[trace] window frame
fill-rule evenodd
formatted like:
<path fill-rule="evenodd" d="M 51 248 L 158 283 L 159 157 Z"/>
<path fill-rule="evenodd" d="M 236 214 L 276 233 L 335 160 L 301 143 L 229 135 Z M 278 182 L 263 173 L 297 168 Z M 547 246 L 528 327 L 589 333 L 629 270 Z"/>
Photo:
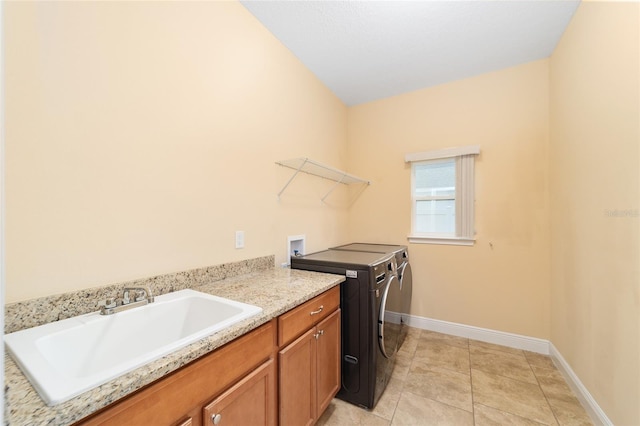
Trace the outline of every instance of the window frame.
<path fill-rule="evenodd" d="M 408 237 L 409 243 L 460 245 L 473 246 L 475 241 L 475 157 L 480 151 L 479 146 L 467 146 L 469 147 L 451 148 L 441 150 L 407 154 L 404 161 L 411 163 L 411 232 Z M 455 158 L 456 185 L 454 198 L 455 202 L 455 233 L 421 233 L 416 231 L 417 219 L 417 202 L 426 199 L 438 199 L 416 195 L 416 166 L 430 163 L 434 164 Z"/>

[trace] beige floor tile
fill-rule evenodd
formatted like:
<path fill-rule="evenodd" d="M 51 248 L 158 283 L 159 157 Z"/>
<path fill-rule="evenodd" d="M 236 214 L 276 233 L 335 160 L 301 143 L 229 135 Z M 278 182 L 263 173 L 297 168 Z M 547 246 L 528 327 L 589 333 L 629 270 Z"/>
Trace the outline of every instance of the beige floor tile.
<path fill-rule="evenodd" d="M 522 352 L 507 352 L 486 347 L 480 347 L 472 345 L 470 349 L 471 368 L 483 371 L 487 373 L 499 375 L 530 383 L 537 384 L 536 378 L 527 360 Z"/>
<path fill-rule="evenodd" d="M 388 386 L 396 386 L 400 388 L 403 388 L 405 384 L 405 380 L 402 379 L 392 374 L 389 381 Z"/>
<path fill-rule="evenodd" d="M 470 376 L 467 374 L 459 373 L 449 369 L 431 366 L 415 361 L 412 365 L 404 387 L 405 390 L 418 395 L 468 411 L 472 411 L 472 400 Z"/>
<path fill-rule="evenodd" d="M 390 421 L 379 417 L 369 411 L 341 400 L 334 398 L 326 410 L 315 425 L 321 426 L 336 426 L 355 425 L 378 426 L 389 426 Z"/>
<path fill-rule="evenodd" d="M 426 330 L 423 330 L 420 336 L 420 341 L 434 341 L 454 346 L 465 349 L 468 349 L 469 345 L 469 339 Z"/>
<path fill-rule="evenodd" d="M 534 364 L 530 364 L 532 370 L 535 376 L 539 379 L 551 379 L 563 381 L 565 380 L 561 373 L 555 366 L 547 367 L 541 367 Z"/>
<path fill-rule="evenodd" d="M 376 405 L 370 412 L 382 418 L 390 421 L 392 418 L 401 395 L 405 383 L 401 380 L 392 376 L 392 377 Z"/>
<path fill-rule="evenodd" d="M 470 338 L 469 343 L 470 348 L 480 348 L 499 351 L 519 355 L 523 355 L 524 351 L 517 349 L 495 344 L 471 339 Z"/>
<path fill-rule="evenodd" d="M 548 398 L 549 403 L 558 421 L 559 425 L 564 426 L 589 426 L 594 425 L 577 398 L 552 398 Z"/>
<path fill-rule="evenodd" d="M 394 368 L 392 373 L 392 377 L 401 380 L 405 380 L 410 368 L 413 358 L 405 353 L 399 352 L 396 357 L 395 362 Z"/>
<path fill-rule="evenodd" d="M 592 423 L 588 415 L 580 403 L 575 394 L 569 386 L 560 372 L 555 368 L 547 368 L 532 366 L 541 388 L 547 399 L 560 425 L 591 425 Z"/>
<path fill-rule="evenodd" d="M 401 354 L 412 357 L 415 353 L 416 348 L 418 343 L 420 339 L 420 333 L 410 332 L 406 337 L 404 341 L 398 351 L 398 354 Z"/>
<path fill-rule="evenodd" d="M 421 338 L 414 356 L 414 362 L 416 361 L 433 366 L 446 368 L 463 373 L 469 374 L 470 365 L 469 364 L 469 353 L 468 349 L 450 345 L 436 340 L 427 340 Z"/>
<path fill-rule="evenodd" d="M 532 366 L 536 366 L 546 368 L 551 368 L 555 369 L 556 368 L 550 356 L 545 355 L 527 351 L 523 351 L 528 361 Z"/>
<path fill-rule="evenodd" d="M 391 424 L 395 426 L 407 426 L 411 425 L 422 426 L 473 426 L 473 413 L 457 408 L 405 391 L 402 393 Z"/>
<path fill-rule="evenodd" d="M 472 369 L 472 385 L 474 402 L 545 424 L 550 425 L 556 425 L 556 420 L 546 399 L 538 385 L 524 382 Z"/>
<path fill-rule="evenodd" d="M 474 414 L 475 426 L 503 426 L 507 425 L 512 426 L 540 426 L 543 424 L 538 422 L 508 413 L 489 407 L 479 404 L 474 404 Z"/>
<path fill-rule="evenodd" d="M 406 328 L 407 332 L 407 336 L 419 337 L 421 334 L 423 330 L 418 328 L 414 327 L 407 326 Z"/>
<path fill-rule="evenodd" d="M 575 395 L 560 373 L 557 369 L 550 369 L 539 367 L 533 367 L 539 384 L 544 394 L 549 398 L 561 399 L 571 401 L 575 399 Z"/>

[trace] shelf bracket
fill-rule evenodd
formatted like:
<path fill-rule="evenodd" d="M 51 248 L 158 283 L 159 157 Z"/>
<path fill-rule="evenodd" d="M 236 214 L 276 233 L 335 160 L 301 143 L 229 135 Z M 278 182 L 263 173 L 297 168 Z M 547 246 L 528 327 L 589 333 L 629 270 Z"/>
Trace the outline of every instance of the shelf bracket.
<path fill-rule="evenodd" d="M 289 179 L 277 195 L 278 199 L 279 199 L 281 195 L 286 189 L 293 180 L 302 169 L 305 165 L 307 163 L 308 159 L 304 159 L 304 160 L 296 170 L 295 172 Z"/>
<path fill-rule="evenodd" d="M 343 181 L 345 176 L 344 174 L 332 187 L 321 199 L 322 203 Z"/>

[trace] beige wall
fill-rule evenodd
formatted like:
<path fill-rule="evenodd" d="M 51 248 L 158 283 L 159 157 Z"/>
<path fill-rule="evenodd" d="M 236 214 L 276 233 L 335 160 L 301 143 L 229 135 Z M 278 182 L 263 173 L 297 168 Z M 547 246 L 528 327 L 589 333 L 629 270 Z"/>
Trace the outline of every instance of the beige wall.
<path fill-rule="evenodd" d="M 331 183 L 307 176 L 298 177 L 278 202 L 276 195 L 291 173 L 274 162 L 305 155 L 341 168 L 346 167 L 346 107 L 237 2 L 6 2 L 5 6 L 6 74 L 6 301 L 10 302 L 158 274 L 272 254 L 278 263 L 285 260 L 287 235 L 307 234 L 307 250 L 316 250 L 338 243 L 347 223 L 346 189 L 337 190 L 323 205 L 319 200 Z M 245 230 L 246 248 L 237 251 L 234 247 L 234 230 Z"/>
<path fill-rule="evenodd" d="M 583 2 L 550 59 L 551 101 L 551 160 L 552 310 L 551 340 L 615 425 L 640 425 L 640 255 L 640 202 L 640 3 Z"/>
<path fill-rule="evenodd" d="M 174 271 L 271 254 L 283 263 L 287 235 L 307 234 L 307 252 L 354 240 L 404 244 L 410 231 L 410 167 L 403 162 L 405 153 L 465 145 L 481 145 L 476 167 L 476 246 L 468 247 L 410 244 L 414 274 L 412 314 L 552 340 L 615 424 L 640 424 L 640 303 L 639 274 L 640 113 L 639 4 L 583 2 L 552 58 L 355 107 L 348 109 L 239 4 L 227 2 L 9 2 L 4 4 L 6 55 L 6 298 L 9 302 Z M 302 174 L 277 201 L 276 194 L 292 173 L 273 162 L 306 155 L 373 181 L 357 198 L 342 188 L 321 203 L 329 182 Z M 234 249 L 234 230 L 246 231 L 246 249 Z"/>
<path fill-rule="evenodd" d="M 471 247 L 417 244 L 409 244 L 413 269 L 414 293 L 411 314 L 542 338 L 549 338 L 549 256 L 548 187 L 548 60 L 542 60 L 511 68 L 350 108 L 348 112 L 348 147 L 350 170 L 355 174 L 372 179 L 373 183 L 350 210 L 349 239 L 405 244 L 411 228 L 410 166 L 403 161 L 406 153 L 469 145 L 480 145 L 481 153 L 476 162 L 476 245 Z"/>

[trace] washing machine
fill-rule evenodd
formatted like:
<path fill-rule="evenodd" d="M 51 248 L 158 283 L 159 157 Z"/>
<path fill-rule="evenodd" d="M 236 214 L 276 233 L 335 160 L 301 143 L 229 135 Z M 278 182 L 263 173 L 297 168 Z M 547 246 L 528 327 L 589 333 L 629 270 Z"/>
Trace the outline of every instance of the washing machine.
<path fill-rule="evenodd" d="M 387 320 L 388 311 L 386 307 L 390 289 L 398 285 L 397 264 L 393 255 L 380 253 L 332 250 L 327 250 L 307 255 L 291 257 L 291 268 L 344 275 L 345 280 L 341 285 L 342 346 L 341 350 L 342 358 L 341 366 L 342 384 L 337 397 L 348 402 L 370 409 L 374 407 L 386 387 L 392 372 L 398 345 L 399 333 L 397 325 Z"/>
<path fill-rule="evenodd" d="M 387 306 L 389 310 L 396 313 L 390 316 L 390 320 L 399 323 L 399 348 L 405 340 L 408 330 L 407 325 L 410 311 L 412 295 L 412 273 L 407 246 L 401 245 L 366 243 L 352 243 L 332 248 L 332 250 L 353 251 L 372 252 L 377 253 L 392 254 L 395 256 L 398 270 L 398 287 L 390 289 L 389 298 Z"/>

